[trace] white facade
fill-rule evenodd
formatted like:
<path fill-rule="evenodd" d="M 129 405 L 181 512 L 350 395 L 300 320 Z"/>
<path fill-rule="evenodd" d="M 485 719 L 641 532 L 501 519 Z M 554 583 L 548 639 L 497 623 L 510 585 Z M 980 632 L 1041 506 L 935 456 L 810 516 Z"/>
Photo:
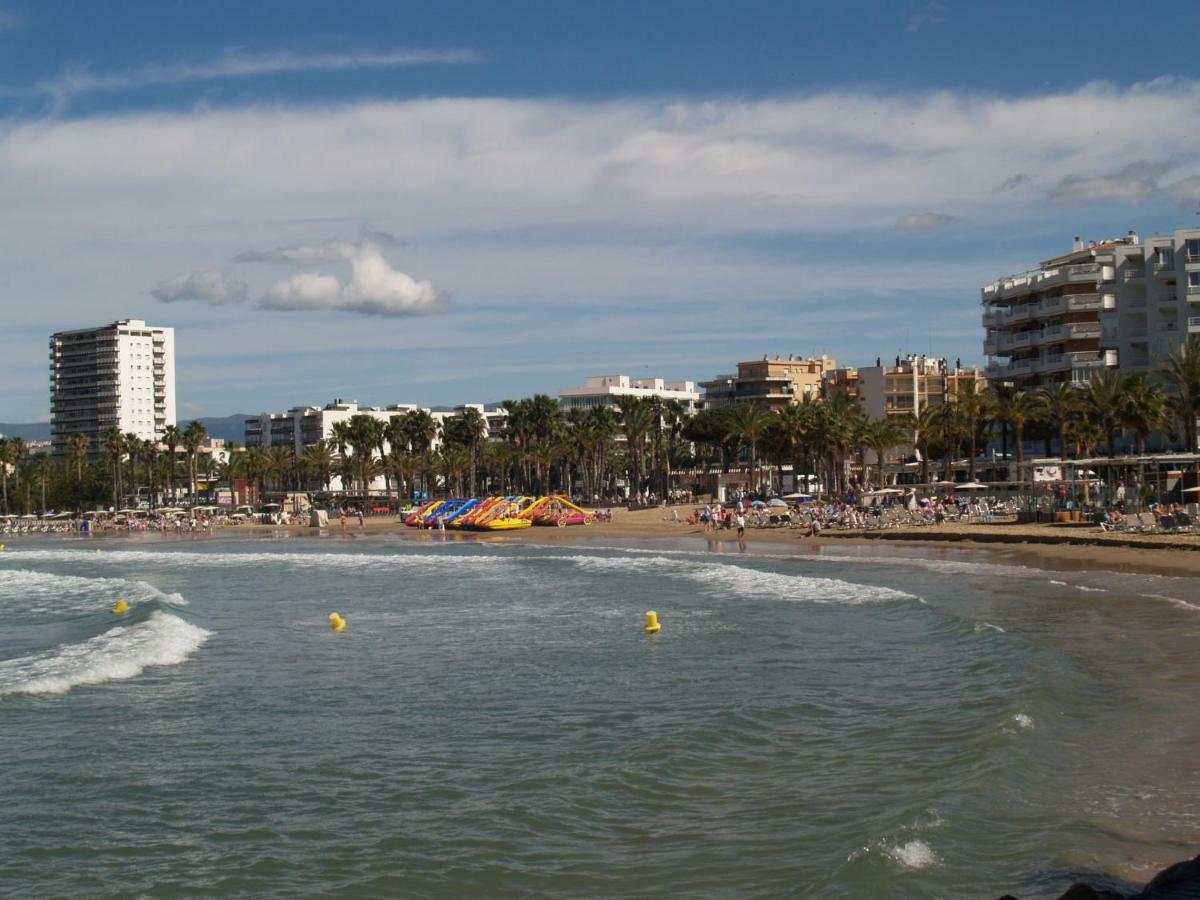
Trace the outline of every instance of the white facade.
<path fill-rule="evenodd" d="M 1152 236 L 1142 244 L 1119 248 L 1112 266 L 1102 269 L 1099 284 L 1100 300 L 1101 347 L 1116 351 L 1118 366 L 1125 372 L 1152 372 L 1158 368 L 1163 357 L 1176 349 L 1189 333 L 1200 333 L 1200 228 L 1177 229 L 1171 236 Z"/>
<path fill-rule="evenodd" d="M 684 404 L 688 414 L 694 413 L 698 408 L 701 397 L 693 381 L 666 381 L 660 378 L 632 379 L 626 375 L 603 375 L 587 377 L 583 387 L 561 390 L 558 395 L 560 407 L 565 410 L 590 408 L 600 406 L 615 407 L 619 398 L 623 396 L 646 397 L 658 397 L 664 400 L 678 400 Z"/>
<path fill-rule="evenodd" d="M 438 425 L 438 433 L 430 445 L 434 452 L 442 447 L 441 431 L 446 420 L 457 417 L 468 408 L 474 408 L 483 415 L 488 427 L 488 439 L 499 439 L 503 434 L 507 413 L 504 409 L 487 409 L 481 404 L 466 404 L 455 407 L 453 411 L 433 411 L 414 404 L 393 404 L 383 407 L 361 406 L 355 401 L 348 402 L 337 399 L 323 407 L 295 407 L 283 413 L 264 413 L 245 421 L 245 445 L 267 448 L 274 446 L 287 446 L 299 455 L 308 447 L 322 440 L 333 442 L 333 426 L 340 422 L 347 422 L 357 415 L 366 415 L 387 425 L 392 417 L 418 410 L 427 411 Z M 331 481 L 330 489 L 336 492 L 342 489 L 341 478 L 335 475 Z M 372 483 L 372 490 L 382 490 L 386 481 L 381 477 Z M 391 451 L 385 441 L 385 452 Z"/>
<path fill-rule="evenodd" d="M 174 340 L 174 328 L 147 326 L 143 320 L 122 320 L 97 328 L 55 333 L 50 339 L 52 441 L 55 454 L 66 453 L 66 440 L 70 434 L 81 433 L 92 439 L 92 452 L 98 452 L 100 435 L 108 427 L 117 427 L 122 434 L 132 433 L 142 440 L 161 441 L 166 426 L 176 424 Z"/>

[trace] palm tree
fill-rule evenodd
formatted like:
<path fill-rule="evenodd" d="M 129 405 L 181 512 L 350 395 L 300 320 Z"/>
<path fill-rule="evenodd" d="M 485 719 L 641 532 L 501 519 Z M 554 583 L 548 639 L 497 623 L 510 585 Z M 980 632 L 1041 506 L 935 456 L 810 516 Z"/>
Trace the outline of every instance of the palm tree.
<path fill-rule="evenodd" d="M 905 443 L 907 437 L 903 429 L 887 417 L 867 422 L 863 430 L 863 443 L 876 455 L 878 474 L 878 483 L 880 487 L 884 486 L 884 468 L 885 458 L 889 450 Z"/>
<path fill-rule="evenodd" d="M 174 502 L 174 492 L 173 481 L 175 473 L 178 448 L 183 441 L 183 434 L 176 425 L 167 425 L 164 430 L 162 441 L 167 454 L 166 479 L 166 491 L 170 502 Z"/>
<path fill-rule="evenodd" d="M 74 463 L 76 486 L 76 504 L 77 510 L 82 511 L 83 465 L 90 447 L 90 440 L 87 435 L 80 433 L 74 433 L 67 437 L 67 445 L 68 453 Z"/>
<path fill-rule="evenodd" d="M 182 433 L 183 446 L 187 455 L 189 474 L 189 487 L 192 505 L 196 504 L 197 460 L 200 447 L 207 436 L 207 431 L 204 425 L 198 420 L 191 420 Z"/>
<path fill-rule="evenodd" d="M 645 466 L 645 441 L 654 426 L 655 414 L 650 398 L 637 396 L 622 396 L 617 399 L 617 407 L 628 450 L 629 464 L 629 492 L 631 496 L 640 496 L 642 491 Z"/>
<path fill-rule="evenodd" d="M 122 492 L 121 464 L 126 451 L 124 437 L 116 426 L 109 426 L 102 432 L 101 437 L 105 451 L 109 457 L 112 468 L 113 509 L 115 510 L 120 507 L 120 499 Z"/>
<path fill-rule="evenodd" d="M 1037 390 L 1035 397 L 1037 402 L 1037 417 L 1055 430 L 1060 456 L 1065 459 L 1067 455 L 1067 439 L 1066 434 L 1070 423 L 1082 410 L 1082 400 L 1080 392 L 1071 382 L 1060 382 L 1053 385 L 1046 385 Z"/>
<path fill-rule="evenodd" d="M 966 417 L 969 447 L 968 478 L 973 483 L 976 479 L 977 441 L 981 424 L 985 421 L 988 405 L 988 398 L 986 393 L 980 389 L 974 380 L 962 383 L 953 401 Z"/>
<path fill-rule="evenodd" d="M 41 512 L 44 517 L 47 511 L 47 488 L 50 481 L 51 465 L 51 459 L 49 455 L 45 453 L 38 453 L 33 458 L 36 464 L 41 493 Z"/>
<path fill-rule="evenodd" d="M 276 445 L 267 450 L 265 456 L 265 472 L 270 478 L 273 489 L 277 492 L 287 491 L 288 485 L 288 476 L 294 466 L 295 460 L 294 450 L 290 446 Z"/>
<path fill-rule="evenodd" d="M 326 440 L 320 440 L 305 449 L 303 456 L 304 464 L 319 480 L 323 490 L 328 492 L 334 463 L 334 455 L 330 443 Z"/>
<path fill-rule="evenodd" d="M 0 485 L 2 485 L 4 513 L 9 514 L 8 490 L 9 468 L 13 461 L 12 448 L 10 439 L 0 438 Z"/>
<path fill-rule="evenodd" d="M 772 414 L 765 408 L 756 404 L 744 401 L 735 404 L 731 407 L 728 422 L 731 435 L 737 439 L 745 442 L 749 452 L 749 468 L 748 487 L 752 490 L 757 490 L 758 484 L 756 466 L 758 459 L 758 443 L 774 420 Z"/>
<path fill-rule="evenodd" d="M 1184 341 L 1164 358 L 1159 370 L 1174 400 L 1173 406 L 1183 426 L 1187 453 L 1197 450 L 1197 419 L 1200 415 L 1200 334 L 1189 334 Z"/>
<path fill-rule="evenodd" d="M 1138 454 L 1144 454 L 1150 434 L 1166 425 L 1168 416 L 1166 396 L 1159 385 L 1151 383 L 1144 373 L 1134 373 L 1127 378 L 1123 402 L 1119 411 L 1120 423 L 1135 435 Z"/>
<path fill-rule="evenodd" d="M 480 449 L 487 436 L 488 428 L 486 419 L 480 411 L 473 407 L 466 407 L 461 414 L 462 424 L 462 430 L 467 439 L 470 456 L 469 487 L 471 496 L 475 496 L 477 484 L 480 459 Z"/>
<path fill-rule="evenodd" d="M 1039 406 L 1035 395 L 1027 391 L 1019 390 L 1006 396 L 1002 395 L 993 400 L 993 413 L 994 417 L 1010 426 L 1013 430 L 1016 462 L 1018 467 L 1018 479 L 1020 476 L 1020 467 L 1023 463 L 1023 450 L 1024 430 L 1029 423 L 1037 418 Z"/>
<path fill-rule="evenodd" d="M 1115 439 L 1120 427 L 1120 414 L 1128 382 L 1128 376 L 1115 368 L 1106 368 L 1091 375 L 1086 388 L 1086 400 L 1090 413 L 1105 433 L 1107 446 L 1107 455 L 1111 458 L 1115 456 Z"/>

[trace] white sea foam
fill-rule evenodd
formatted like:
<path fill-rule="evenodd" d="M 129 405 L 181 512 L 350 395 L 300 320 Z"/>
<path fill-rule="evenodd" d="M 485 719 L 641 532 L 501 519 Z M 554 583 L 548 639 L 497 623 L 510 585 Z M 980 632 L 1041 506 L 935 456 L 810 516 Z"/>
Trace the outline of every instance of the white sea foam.
<path fill-rule="evenodd" d="M 24 613 L 88 612 L 106 608 L 121 597 L 133 604 L 155 600 L 174 606 L 187 606 L 187 601 L 179 593 L 166 593 L 143 581 L 116 578 L 86 577 L 20 569 L 0 569 L 0 608 L 7 610 L 18 608 Z"/>
<path fill-rule="evenodd" d="M 155 611 L 141 623 L 118 626 L 81 643 L 60 646 L 38 654 L 0 662 L 0 696 L 11 694 L 62 694 L 74 687 L 134 678 L 151 666 L 168 666 L 183 663 L 207 640 L 211 633 L 169 613 Z"/>
<path fill-rule="evenodd" d="M 1022 729 L 1029 730 L 1033 729 L 1035 726 L 1035 722 L 1033 718 L 1024 713 L 1020 713 L 1013 716 L 1013 722 Z"/>
<path fill-rule="evenodd" d="M 1171 596 L 1160 594 L 1140 594 L 1144 598 L 1164 601 L 1179 608 L 1187 609 L 1193 611 L 1200 611 L 1200 604 L 1193 603 Z"/>
<path fill-rule="evenodd" d="M 1108 592 L 1108 590 L 1104 588 L 1096 588 L 1077 584 L 1073 586 L 1080 591 L 1089 592 Z"/>
<path fill-rule="evenodd" d="M 758 598 L 852 605 L 916 599 L 913 595 L 889 588 L 848 582 L 842 580 L 759 570 L 732 563 L 696 562 L 660 556 L 631 558 L 572 555 L 551 558 L 568 561 L 586 571 L 617 571 L 683 577 L 721 595 L 752 596 Z"/>
<path fill-rule="evenodd" d="M 992 630 L 1001 633 L 1006 633 L 1005 629 L 999 626 L 986 622 L 980 622 L 975 625 L 974 630 L 977 634 L 985 630 Z"/>
<path fill-rule="evenodd" d="M 915 840 L 902 844 L 893 845 L 881 844 L 881 848 L 888 857 L 905 868 L 912 869 L 923 869 L 937 864 L 940 860 L 930 846 L 923 841 Z"/>

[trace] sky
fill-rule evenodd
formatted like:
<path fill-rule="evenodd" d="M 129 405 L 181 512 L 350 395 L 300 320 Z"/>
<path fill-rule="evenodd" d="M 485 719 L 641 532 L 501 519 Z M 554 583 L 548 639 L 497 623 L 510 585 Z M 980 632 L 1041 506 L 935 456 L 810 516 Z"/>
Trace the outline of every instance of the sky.
<path fill-rule="evenodd" d="M 48 419 L 47 336 L 131 317 L 175 327 L 180 417 L 275 411 L 342 398 L 370 404 L 491 402 L 579 385 L 591 374 L 707 380 L 763 355 L 828 355 L 850 366 L 912 352 L 982 363 L 979 287 L 1069 249 L 1074 235 L 1095 239 L 1200 226 L 1200 5 L 1174 0 L 1149 5 L 919 2 L 768 3 L 354 2 L 73 2 L 0 0 L 0 422 Z"/>

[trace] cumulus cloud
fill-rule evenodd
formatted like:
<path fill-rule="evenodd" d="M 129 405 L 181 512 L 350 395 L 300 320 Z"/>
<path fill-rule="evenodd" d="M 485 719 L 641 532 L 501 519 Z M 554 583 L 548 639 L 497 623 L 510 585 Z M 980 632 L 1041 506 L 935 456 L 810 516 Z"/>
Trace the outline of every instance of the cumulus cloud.
<path fill-rule="evenodd" d="M 239 77 L 249 77 L 315 71 L 340 71 L 361 69 L 477 63 L 483 61 L 481 54 L 468 50 L 418 49 L 380 53 L 362 52 L 309 54 L 288 52 L 252 53 L 230 50 L 217 59 L 195 62 L 156 63 L 111 73 L 95 73 L 86 68 L 76 67 L 65 69 L 53 78 L 38 82 L 25 94 L 52 98 L 61 102 L 83 94 L 136 89 L 145 87 L 189 83 Z M 4 13 L 0 10 L 0 31 L 4 30 Z"/>
<path fill-rule="evenodd" d="M 187 302 L 196 302 L 212 306 L 221 306 L 244 301 L 247 297 L 247 286 L 245 282 L 233 277 L 229 273 L 219 270 L 208 269 L 191 271 L 160 282 L 151 292 L 152 296 L 164 303 Z"/>
<path fill-rule="evenodd" d="M 901 231 L 924 231 L 935 230 L 955 224 L 962 223 L 963 219 L 947 214 L 927 212 L 926 213 L 901 215 L 896 221 L 895 228 Z"/>
<path fill-rule="evenodd" d="M 382 316 L 405 316 L 435 311 L 442 305 L 442 297 L 429 281 L 419 281 L 389 265 L 373 241 L 364 241 L 356 245 L 337 243 L 314 247 L 286 248 L 289 261 L 348 259 L 351 264 L 351 278 L 345 285 L 333 276 L 310 272 L 298 273 L 273 285 L 259 301 L 259 307 L 266 309 L 296 311 L 335 310 Z M 323 250 L 332 255 L 322 256 L 317 252 Z M 291 251 L 315 251 L 312 254 Z M 331 256 L 344 251 L 347 255 Z"/>

